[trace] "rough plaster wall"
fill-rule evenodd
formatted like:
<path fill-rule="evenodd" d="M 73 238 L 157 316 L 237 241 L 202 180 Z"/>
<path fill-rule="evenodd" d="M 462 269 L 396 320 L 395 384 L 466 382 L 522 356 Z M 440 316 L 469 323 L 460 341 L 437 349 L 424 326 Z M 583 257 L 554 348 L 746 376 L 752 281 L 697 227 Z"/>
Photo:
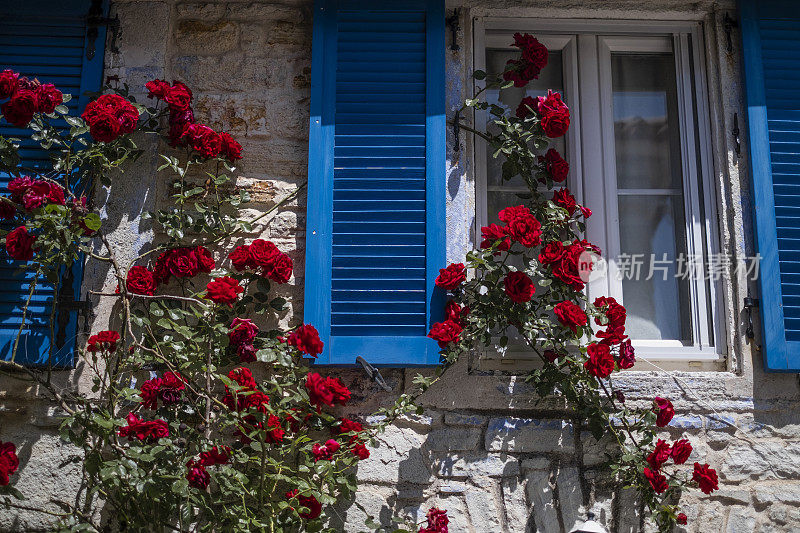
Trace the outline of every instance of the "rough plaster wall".
<path fill-rule="evenodd" d="M 385 521 L 398 511 L 419 518 L 434 503 L 450 510 L 452 532 L 562 532 L 592 509 L 611 532 L 643 531 L 637 502 L 600 474 L 603 445 L 592 441 L 565 416 L 558 401 L 537 402 L 532 388 L 514 376 L 472 373 L 462 361 L 422 398 L 426 413 L 401 420 L 380 437 L 371 457 L 359 465 L 360 488 L 355 505 L 347 501 L 334 510 L 342 532 L 363 530 L 364 510 Z M 284 2 L 218 1 L 199 2 L 114 0 L 112 9 L 121 17 L 120 54 L 106 54 L 106 74 L 119 76 L 142 98 L 142 83 L 155 77 L 184 80 L 195 90 L 197 115 L 215 127 L 231 131 L 242 142 L 246 155 L 239 184 L 253 191 L 256 211 L 268 206 L 306 178 L 311 36 L 311 0 L 288 0 Z M 764 375 L 761 358 L 743 342 L 739 303 L 748 290 L 741 280 L 726 287 L 730 356 L 732 372 L 627 372 L 617 379 L 631 402 L 646 402 L 656 394 L 672 398 L 679 413 L 665 438 L 686 430 L 696 447 L 695 455 L 720 468 L 722 490 L 710 497 L 691 496 L 684 508 L 690 519 L 689 531 L 800 531 L 800 397 L 796 375 Z M 447 99 L 450 112 L 458 106 L 468 85 L 471 19 L 482 16 L 680 19 L 706 20 L 708 38 L 722 33 L 721 17 L 733 2 L 666 0 L 562 1 L 472 0 L 447 2 L 450 7 L 462 6 L 460 53 L 448 53 Z M 74 498 L 80 466 L 75 450 L 60 442 L 55 431 L 58 411 L 23 383 L 3 377 L 0 389 L 0 438 L 19 443 L 21 463 L 17 486 L 31 498 L 29 505 L 54 510 L 49 497 Z M 722 249 L 740 255 L 753 251 L 746 160 L 734 157 L 730 142 L 733 112 L 739 112 L 741 130 L 745 131 L 738 51 L 728 56 L 721 39 L 708 39 L 716 181 L 720 197 L 720 238 Z M 165 192 L 151 149 L 150 158 L 115 180 L 107 203 L 105 191 L 98 196 L 112 243 L 136 243 L 120 260 L 130 261 L 157 237 L 139 215 L 156 205 Z M 462 136 L 460 153 L 448 149 L 447 193 L 448 259 L 460 260 L 468 248 L 474 223 L 475 201 L 468 139 Z M 282 321 L 300 320 L 302 299 L 305 199 L 302 195 L 262 233 L 293 254 L 296 278 L 285 288 L 295 307 Z M 395 393 L 380 392 L 360 371 L 331 371 L 343 376 L 354 391 L 354 402 L 341 413 L 361 417 L 392 401 Z M 50 522 L 46 514 L 0 511 L 0 531 L 46 530 Z M 115 282 L 105 267 L 89 264 L 84 289 L 113 289 Z M 87 389 L 88 377 L 82 364 L 74 371 L 53 376 L 59 386 Z M 415 370 L 383 370 L 384 376 L 397 393 L 409 386 Z M 110 302 L 98 301 L 98 316 L 92 329 L 104 329 L 112 319 Z M 153 150 L 157 141 L 142 139 Z"/>

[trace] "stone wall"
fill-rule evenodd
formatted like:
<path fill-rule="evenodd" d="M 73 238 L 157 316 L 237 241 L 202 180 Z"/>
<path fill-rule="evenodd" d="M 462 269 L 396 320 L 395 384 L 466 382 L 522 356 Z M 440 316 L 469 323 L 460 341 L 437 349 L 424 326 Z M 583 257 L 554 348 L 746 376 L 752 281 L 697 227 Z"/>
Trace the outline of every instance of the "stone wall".
<path fill-rule="evenodd" d="M 403 419 L 380 436 L 370 458 L 359 465 L 360 488 L 355 502 L 345 502 L 333 512 L 342 531 L 362 531 L 366 513 L 385 522 L 398 513 L 420 518 L 432 504 L 449 510 L 452 532 L 567 532 L 591 510 L 611 532 L 645 531 L 639 505 L 631 495 L 602 476 L 603 443 L 596 443 L 577 427 L 555 401 L 540 402 L 520 377 L 497 372 L 479 372 L 464 360 L 422 397 L 425 413 Z M 253 210 L 265 209 L 306 179 L 311 51 L 311 0 L 251 1 L 112 0 L 112 13 L 120 17 L 119 54 L 106 53 L 106 74 L 127 82 L 141 99 L 143 83 L 152 78 L 186 81 L 196 93 L 196 114 L 215 128 L 232 131 L 246 150 L 238 184 L 254 193 Z M 800 530 L 800 396 L 797 376 L 764 374 L 759 351 L 745 341 L 741 300 L 749 290 L 744 280 L 733 280 L 725 286 L 728 340 L 726 364 L 718 372 L 683 364 L 668 372 L 643 362 L 617 378 L 630 402 L 646 402 L 656 394 L 672 398 L 679 413 L 666 435 L 676 438 L 684 430 L 695 444 L 695 457 L 719 467 L 721 490 L 708 498 L 694 490 L 683 507 L 690 520 L 687 531 L 773 532 Z M 746 160 L 734 156 L 729 133 L 734 111 L 743 122 L 739 50 L 727 54 L 721 20 L 725 10 L 734 12 L 733 2 L 673 0 L 559 0 L 451 0 L 448 7 L 461 7 L 460 51 L 447 54 L 448 109 L 454 109 L 465 95 L 471 55 L 471 21 L 484 16 L 571 18 L 687 19 L 705 21 L 715 163 L 723 250 L 738 257 L 752 253 Z M 27 384 L 5 377 L 0 382 L 0 437 L 19 443 L 21 463 L 17 486 L 30 497 L 31 507 L 55 511 L 49 497 L 74 498 L 81 457 L 57 438 L 57 410 Z M 155 237 L 140 213 L 157 205 L 164 192 L 153 155 L 98 197 L 113 243 L 135 243 L 129 259 L 146 249 Z M 468 158 L 470 139 L 463 137 L 460 155 L 448 150 L 448 260 L 460 260 L 469 246 L 475 213 L 473 169 Z M 305 198 L 303 194 L 258 232 L 292 255 L 296 274 L 285 290 L 294 308 L 280 320 L 295 325 L 302 317 Z M 415 369 L 382 371 L 395 392 L 386 394 L 356 370 L 335 370 L 354 390 L 354 401 L 342 414 L 364 417 L 410 386 Z M 0 531 L 46 530 L 51 519 L 46 514 L 0 510 Z M 85 289 L 114 288 L 108 271 L 91 263 L 86 270 Z M 88 376 L 80 363 L 75 371 L 54 375 L 60 387 L 87 389 Z M 106 329 L 111 318 L 111 302 L 98 300 L 94 330 Z"/>

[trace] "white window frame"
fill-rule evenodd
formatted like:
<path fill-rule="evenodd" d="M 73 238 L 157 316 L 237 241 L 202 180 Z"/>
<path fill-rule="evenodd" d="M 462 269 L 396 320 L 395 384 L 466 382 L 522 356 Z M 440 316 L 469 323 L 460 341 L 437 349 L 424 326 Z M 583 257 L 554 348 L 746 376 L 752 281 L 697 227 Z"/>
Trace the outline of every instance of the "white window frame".
<path fill-rule="evenodd" d="M 613 260 L 619 253 L 619 225 L 611 96 L 611 53 L 616 51 L 645 52 L 673 51 L 675 60 L 682 153 L 683 192 L 688 254 L 702 252 L 706 260 L 720 250 L 717 211 L 719 193 L 713 180 L 714 172 L 703 31 L 701 23 L 692 21 L 605 21 L 576 19 L 562 20 L 527 18 L 484 18 L 474 20 L 473 63 L 475 70 L 486 70 L 486 48 L 514 50 L 511 44 L 515 32 L 531 33 L 549 48 L 562 50 L 563 83 L 572 118 L 566 141 L 570 173 L 566 183 L 580 204 L 586 198 L 603 198 L 604 202 L 588 202 L 594 213 L 587 225 L 587 238 L 601 247 L 609 264 L 608 276 L 586 284 L 589 299 L 602 295 L 612 295 L 622 302 L 622 283 L 617 278 L 617 266 Z M 693 345 L 685 346 L 680 341 L 666 340 L 633 341 L 638 356 L 649 360 L 718 362 L 724 360 L 727 351 L 726 330 L 722 315 L 723 305 L 721 280 L 710 280 L 708 295 L 703 280 L 690 283 Z M 489 220 L 487 209 L 487 154 L 485 142 L 475 135 L 473 144 L 476 178 L 476 238 Z M 475 124 L 482 128 L 489 117 L 485 112 L 475 111 Z M 510 348 L 514 359 L 528 359 L 518 349 Z M 484 82 L 475 82 L 478 90 Z M 586 161 L 601 162 L 589 166 Z"/>

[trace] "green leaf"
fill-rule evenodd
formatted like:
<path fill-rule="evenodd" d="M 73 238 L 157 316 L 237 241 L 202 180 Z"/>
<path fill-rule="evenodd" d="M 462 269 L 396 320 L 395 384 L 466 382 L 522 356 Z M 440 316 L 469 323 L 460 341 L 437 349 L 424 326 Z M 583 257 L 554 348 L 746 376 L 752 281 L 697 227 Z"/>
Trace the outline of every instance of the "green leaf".
<path fill-rule="evenodd" d="M 101 220 L 98 214 L 94 213 L 89 213 L 84 219 L 84 224 L 88 228 L 93 231 L 98 231 L 101 227 Z"/>
<path fill-rule="evenodd" d="M 483 80 L 487 77 L 486 72 L 485 72 L 481 70 L 475 70 L 473 73 L 473 78 L 477 80 Z"/>

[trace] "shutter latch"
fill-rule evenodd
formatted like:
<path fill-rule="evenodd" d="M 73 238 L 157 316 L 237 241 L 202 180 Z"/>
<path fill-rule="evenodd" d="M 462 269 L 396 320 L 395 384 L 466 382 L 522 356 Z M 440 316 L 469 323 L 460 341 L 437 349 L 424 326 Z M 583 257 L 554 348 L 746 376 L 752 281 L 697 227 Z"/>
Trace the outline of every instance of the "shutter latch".
<path fill-rule="evenodd" d="M 723 19 L 723 26 L 726 36 L 726 47 L 729 54 L 733 52 L 732 29 L 738 27 L 738 24 L 736 20 L 732 18 L 728 12 L 726 12 Z"/>
<path fill-rule="evenodd" d="M 102 0 L 93 0 L 87 16 L 87 37 L 86 58 L 90 60 L 94 58 L 96 51 L 96 44 L 99 34 L 98 28 L 104 26 L 110 29 L 112 33 L 112 38 L 109 46 L 112 53 L 118 54 L 120 51 L 117 45 L 117 39 L 120 26 L 120 21 L 117 15 L 113 18 L 103 17 L 103 11 Z"/>
<path fill-rule="evenodd" d="M 376 382 L 383 389 L 388 392 L 392 392 L 392 388 L 388 386 L 384 379 L 381 375 L 377 368 L 376 368 L 368 362 L 363 358 L 363 357 L 359 356 L 356 358 L 356 362 L 362 365 L 369 378 Z"/>
<path fill-rule="evenodd" d="M 458 51 L 460 48 L 457 42 L 457 34 L 460 29 L 460 16 L 459 9 L 455 8 L 451 16 L 447 17 L 445 22 L 450 28 L 451 33 L 452 41 L 450 48 L 453 51 Z"/>
<path fill-rule="evenodd" d="M 67 328 L 73 311 L 77 311 L 77 314 L 83 316 L 83 332 L 88 334 L 90 322 L 94 317 L 92 302 L 85 300 L 76 300 L 74 296 L 73 283 L 74 277 L 71 269 L 67 269 L 58 296 L 56 303 L 56 335 L 55 344 L 60 350 L 66 343 L 66 338 Z"/>
<path fill-rule="evenodd" d="M 748 317 L 748 324 L 746 330 L 746 336 L 750 339 L 754 339 L 754 332 L 752 314 L 752 309 L 759 307 L 759 300 L 748 296 L 744 298 L 744 302 L 743 309 L 747 311 Z"/>

